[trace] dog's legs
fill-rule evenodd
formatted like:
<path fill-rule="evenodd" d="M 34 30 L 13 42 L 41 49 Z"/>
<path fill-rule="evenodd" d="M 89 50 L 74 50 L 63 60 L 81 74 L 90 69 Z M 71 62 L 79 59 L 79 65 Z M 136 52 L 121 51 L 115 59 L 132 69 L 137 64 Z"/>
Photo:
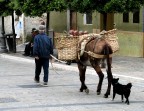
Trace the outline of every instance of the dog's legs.
<path fill-rule="evenodd" d="M 123 95 L 122 93 L 121 98 L 122 102 L 124 102 L 123 99 Z"/>
<path fill-rule="evenodd" d="M 125 103 L 127 103 L 128 106 L 129 104 L 129 99 L 127 97 Z"/>
<path fill-rule="evenodd" d="M 113 99 L 111 100 L 114 100 L 116 94 L 113 90 Z"/>

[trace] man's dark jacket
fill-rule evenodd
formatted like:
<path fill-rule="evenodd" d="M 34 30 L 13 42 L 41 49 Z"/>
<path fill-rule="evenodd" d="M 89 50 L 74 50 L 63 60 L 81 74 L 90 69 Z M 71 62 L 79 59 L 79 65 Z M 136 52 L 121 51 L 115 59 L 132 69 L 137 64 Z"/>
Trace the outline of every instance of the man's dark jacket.
<path fill-rule="evenodd" d="M 41 58 L 49 58 L 51 53 L 52 55 L 53 53 L 53 47 L 52 42 L 50 37 L 48 37 L 45 33 L 41 33 L 37 35 L 36 35 L 34 39 L 33 54 L 35 56 L 37 56 Z"/>

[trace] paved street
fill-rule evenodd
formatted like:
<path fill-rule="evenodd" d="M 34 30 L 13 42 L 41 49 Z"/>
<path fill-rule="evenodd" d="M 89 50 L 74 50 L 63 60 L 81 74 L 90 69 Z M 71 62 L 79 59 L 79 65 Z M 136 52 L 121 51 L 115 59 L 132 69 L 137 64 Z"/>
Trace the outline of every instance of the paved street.
<path fill-rule="evenodd" d="M 33 79 L 34 77 L 34 59 L 30 57 L 23 57 L 20 52 L 16 54 L 0 54 L 0 88 L 1 86 L 0 93 L 0 111 L 58 111 L 114 111 L 144 111 L 144 64 L 144 59 L 140 58 L 124 57 L 114 56 L 113 61 L 113 65 L 112 72 L 115 77 L 119 77 L 122 84 L 126 84 L 128 82 L 132 82 L 133 85 L 132 90 L 130 97 L 130 105 L 125 105 L 127 104 L 121 102 L 121 98 L 118 94 L 113 102 L 112 99 L 112 92 L 108 99 L 102 97 L 106 91 L 107 83 L 107 79 L 104 79 L 102 90 L 102 95 L 96 95 L 96 90 L 98 78 L 95 72 L 92 68 L 88 67 L 86 78 L 86 83 L 90 91 L 88 95 L 84 92 L 83 93 L 79 92 L 80 84 L 78 70 L 75 63 L 68 65 L 60 63 L 55 62 L 52 67 L 50 63 L 50 71 L 48 87 L 43 87 L 38 84 L 34 83 Z M 43 75 L 42 71 L 41 82 Z M 105 74 L 105 69 L 103 69 L 103 70 Z"/>

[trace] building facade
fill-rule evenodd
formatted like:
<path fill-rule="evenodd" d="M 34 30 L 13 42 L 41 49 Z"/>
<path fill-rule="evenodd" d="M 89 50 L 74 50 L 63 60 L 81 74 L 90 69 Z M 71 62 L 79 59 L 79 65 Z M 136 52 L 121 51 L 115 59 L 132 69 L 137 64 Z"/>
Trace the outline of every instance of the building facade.
<path fill-rule="evenodd" d="M 134 13 L 130 12 L 128 13 L 114 14 L 114 28 L 118 29 L 117 30 L 117 34 L 120 47 L 120 50 L 115 54 L 125 56 L 141 57 L 144 57 L 144 36 L 143 32 L 144 26 L 144 10 L 142 6 L 141 10 L 138 11 Z M 50 24 L 49 29 L 54 31 L 56 33 L 62 33 L 71 29 L 77 30 L 80 31 L 86 31 L 90 33 L 99 33 L 100 31 L 100 14 L 97 12 L 90 13 L 84 14 L 73 12 L 67 13 L 67 11 L 63 12 L 50 12 Z M 27 36 L 30 36 L 31 29 L 35 27 L 37 30 L 40 23 L 42 20 L 46 22 L 46 15 L 44 15 L 41 17 L 36 17 L 32 18 L 30 17 L 26 17 L 23 15 L 17 19 L 15 18 L 15 27 L 17 35 L 17 39 L 21 41 L 21 43 L 24 43 L 26 40 Z M 10 17 L 6 17 L 5 22 L 6 23 L 5 28 L 6 33 L 12 32 L 11 31 L 11 22 Z M 68 27 L 69 25 L 69 29 Z"/>

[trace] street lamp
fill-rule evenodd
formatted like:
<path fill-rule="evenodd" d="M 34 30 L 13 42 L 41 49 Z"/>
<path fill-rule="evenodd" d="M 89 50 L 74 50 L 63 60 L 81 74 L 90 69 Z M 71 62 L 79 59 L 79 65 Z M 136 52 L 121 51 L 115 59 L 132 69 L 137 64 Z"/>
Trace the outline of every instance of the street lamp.
<path fill-rule="evenodd" d="M 0 53 L 8 52 L 7 45 L 6 47 L 6 42 L 5 38 L 6 38 L 4 34 L 5 34 L 4 25 L 4 17 L 2 15 L 1 20 L 1 28 L 0 41 Z"/>

